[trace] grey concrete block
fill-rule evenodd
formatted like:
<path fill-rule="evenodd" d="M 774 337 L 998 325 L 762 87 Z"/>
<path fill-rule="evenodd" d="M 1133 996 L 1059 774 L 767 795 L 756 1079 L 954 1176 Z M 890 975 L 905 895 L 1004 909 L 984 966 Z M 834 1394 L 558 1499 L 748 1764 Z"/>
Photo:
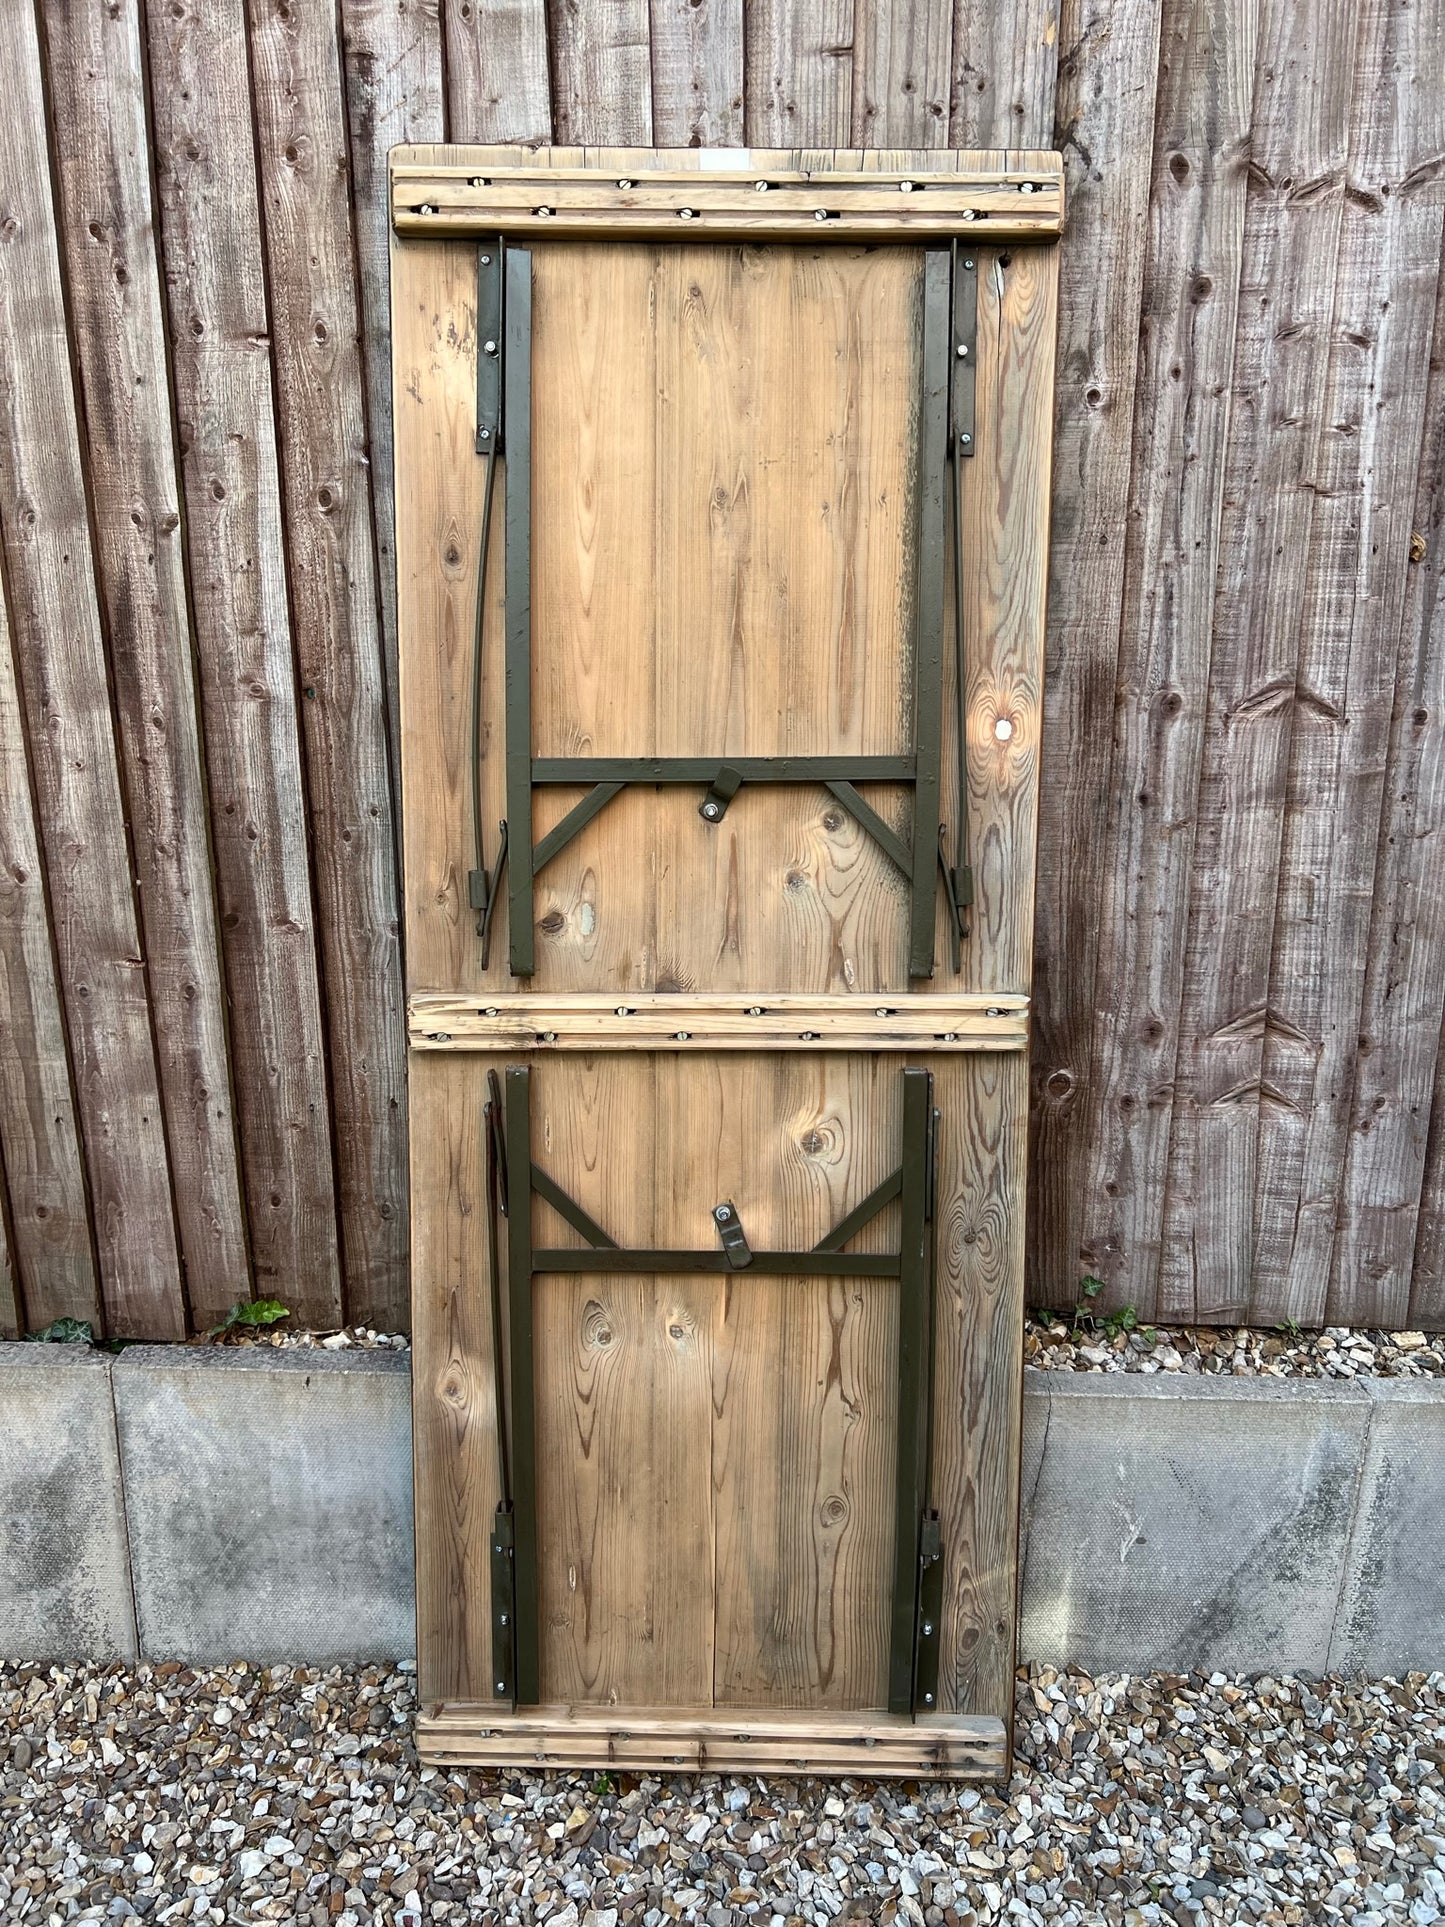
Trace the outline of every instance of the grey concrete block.
<path fill-rule="evenodd" d="M 37 1661 L 134 1658 L 137 1651 L 124 1528 L 119 1462 L 111 1392 L 111 1358 L 81 1346 L 15 1344 L 0 1346 L 0 1658 Z"/>
<path fill-rule="evenodd" d="M 1393 1676 L 1445 1668 L 1445 1583 L 1441 1576 L 1441 1556 L 1445 1543 L 1445 1391 L 1436 1381 L 1367 1381 L 1370 1409 L 1356 1512 L 1331 1663 L 1343 1670 Z"/>
<path fill-rule="evenodd" d="M 1289 1381 L 1059 1374 L 1049 1377 L 1042 1465 L 1029 1509 L 1022 1588 L 1021 1653 L 1028 1658 L 1116 1671 L 1205 1670 L 1320 1673 L 1330 1665 L 1341 1583 L 1355 1520 L 1361 1458 L 1372 1407 L 1369 1393 L 1358 1386 Z"/>
<path fill-rule="evenodd" d="M 120 1355 L 114 1376 L 141 1650 L 151 1657 L 217 1661 L 234 1656 L 319 1663 L 412 1656 L 415 1650 L 408 1359 L 391 1353 L 137 1347 Z"/>

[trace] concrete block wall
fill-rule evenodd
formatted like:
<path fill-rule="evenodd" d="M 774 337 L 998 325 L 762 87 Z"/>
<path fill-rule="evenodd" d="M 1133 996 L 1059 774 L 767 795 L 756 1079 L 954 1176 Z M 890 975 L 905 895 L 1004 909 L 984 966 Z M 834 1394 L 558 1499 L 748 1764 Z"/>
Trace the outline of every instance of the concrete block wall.
<path fill-rule="evenodd" d="M 81 1348 L 0 1344 L 0 1656 L 31 1659 L 150 1658 L 336 1661 L 409 1657 L 414 1651 L 408 1358 L 398 1353 L 135 1347 L 114 1358 Z M 1108 1671 L 1399 1672 L 1445 1668 L 1445 1590 L 1436 1579 L 1436 1550 L 1445 1538 L 1445 1387 L 1434 1381 L 1316 1381 L 1026 1373 L 1020 1655 Z"/>

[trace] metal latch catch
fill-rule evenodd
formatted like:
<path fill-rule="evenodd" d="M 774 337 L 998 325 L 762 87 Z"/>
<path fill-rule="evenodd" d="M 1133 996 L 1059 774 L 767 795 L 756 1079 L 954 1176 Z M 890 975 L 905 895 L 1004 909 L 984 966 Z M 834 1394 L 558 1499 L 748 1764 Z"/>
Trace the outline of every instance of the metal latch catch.
<path fill-rule="evenodd" d="M 721 821 L 731 800 L 735 797 L 743 781 L 742 772 L 729 765 L 724 765 L 719 768 L 699 809 L 699 814 L 711 825 Z"/>
<path fill-rule="evenodd" d="M 740 1222 L 735 1206 L 728 1200 L 714 1206 L 713 1217 L 726 1255 L 733 1269 L 744 1269 L 752 1262 L 753 1254 Z"/>

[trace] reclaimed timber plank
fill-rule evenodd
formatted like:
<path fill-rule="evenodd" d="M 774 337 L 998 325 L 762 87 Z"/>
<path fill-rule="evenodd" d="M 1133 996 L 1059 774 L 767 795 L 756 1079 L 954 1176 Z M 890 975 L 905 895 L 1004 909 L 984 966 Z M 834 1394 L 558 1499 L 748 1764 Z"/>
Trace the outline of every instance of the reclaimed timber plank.
<path fill-rule="evenodd" d="M 652 141 L 656 147 L 700 148 L 739 147 L 743 142 L 745 0 L 651 0 L 650 27 L 652 110 Z"/>
<path fill-rule="evenodd" d="M 1047 147 L 1054 141 L 1061 33 L 1080 34 L 1091 42 L 1090 53 L 1116 64 L 1114 71 L 1123 79 L 1155 12 L 1147 0 L 1126 10 L 1110 9 L 1109 34 L 1095 39 L 1087 17 L 1095 10 L 1062 0 L 1015 0 L 1009 8 L 990 4 L 990 0 L 954 0 L 946 119 L 948 144 L 957 147 L 1008 149 Z M 1131 103 L 1117 99 L 1091 104 L 1093 114 L 1130 113 Z M 1076 93 L 1069 100 L 1070 110 L 1081 104 Z M 1108 44 L 1115 36 L 1124 43 L 1116 49 Z M 1096 70 L 1092 69 L 1077 78 L 1091 79 Z"/>
<path fill-rule="evenodd" d="M 1070 0 L 1060 9 L 1058 127 L 1066 175 L 1070 239 L 1062 251 L 1052 531 L 1037 887 L 1031 1300 L 1068 1305 L 1075 1301 L 1084 1236 L 1083 1209 L 1098 1099 L 1091 1075 L 1096 1021 L 1099 907 L 1105 887 L 1116 672 L 1122 616 L 1134 417 L 1140 365 L 1138 324 L 1148 243 L 1150 168 L 1160 15 L 1158 0 L 1121 10 L 1104 0 Z"/>
<path fill-rule="evenodd" d="M 200 752 L 200 728 L 146 123 L 144 61 L 136 0 L 102 10 L 62 0 L 44 10 L 59 195 L 73 329 L 89 445 L 89 478 L 100 589 L 107 622 L 121 756 L 148 958 L 147 976 L 166 1117 L 177 1225 L 192 1321 L 208 1327 L 251 1290 L 230 1075 L 228 1027 L 208 835 L 208 799 Z"/>
<path fill-rule="evenodd" d="M 51 177 L 38 24 L 30 8 L 0 10 L 0 68 L 9 76 L 10 106 L 0 125 L 0 223 L 10 240 L 0 252 L 0 507 L 10 599 L 11 633 L 29 744 L 90 1187 L 106 1321 L 112 1330 L 131 1336 L 176 1337 L 186 1330 L 186 1314 L 144 948 L 134 894 L 101 614 L 97 597 L 83 454 L 72 374 Z"/>
<path fill-rule="evenodd" d="M 277 415 L 297 662 L 306 699 L 301 709 L 330 1063 L 345 1315 L 367 1325 L 396 1316 L 403 1304 L 407 1245 L 404 1059 L 399 903 L 365 404 L 338 45 L 331 16 L 281 0 L 253 0 L 250 11 L 253 88 L 277 386 Z"/>
<path fill-rule="evenodd" d="M 1098 987 L 1107 985 L 1096 1041 L 1094 1137 L 1086 1197 L 1084 1257 L 1118 1302 L 1153 1309 L 1157 1286 L 1194 836 L 1212 642 L 1212 621 L 1244 221 L 1249 123 L 1258 19 L 1254 4 L 1213 16 L 1172 0 L 1164 10 L 1135 451 L 1135 473 L 1117 684 L 1112 831 L 1100 911 Z"/>
<path fill-rule="evenodd" d="M 996 1779 L 1007 1776 L 1007 1743 L 1003 1721 L 939 1715 L 913 1719 L 810 1711 L 761 1717 L 750 1709 L 743 1729 L 721 1708 L 660 1714 L 651 1707 L 600 1709 L 583 1705 L 555 1705 L 500 1715 L 487 1705 L 441 1704 L 425 1706 L 418 1720 L 418 1744 L 424 1758 L 445 1765 L 513 1766 L 523 1759 L 540 1766 L 638 1771 L 856 1775 L 868 1778 Z"/>
<path fill-rule="evenodd" d="M 1350 82 L 1359 9 L 1352 0 L 1263 0 L 1260 19 L 1229 431 L 1218 540 L 1219 568 L 1182 995 L 1159 1288 L 1151 1315 L 1162 1319 L 1243 1318 L 1250 1302 L 1257 1137 L 1269 974 L 1305 575 L 1333 307 L 1334 270 L 1345 191 Z"/>
<path fill-rule="evenodd" d="M 37 1330 L 59 1317 L 74 1317 L 102 1329 L 102 1314 L 61 993 L 20 698 L 16 682 L 0 542 L 0 1151 L 10 1212 L 9 1244 L 20 1316 Z"/>
<path fill-rule="evenodd" d="M 382 630 L 393 811 L 399 816 L 400 755 L 396 609 L 395 511 L 391 421 L 388 153 L 393 144 L 446 138 L 442 32 L 436 3 L 417 5 L 411 0 L 340 0 L 344 92 L 348 127 L 351 197 L 359 293 L 368 440 Z"/>
<path fill-rule="evenodd" d="M 154 149 L 185 494 L 186 523 L 226 980 L 233 1010 L 232 1049 L 248 1219 L 257 1289 L 288 1304 L 295 1318 L 326 1329 L 342 1315 L 327 1079 L 277 458 L 269 322 L 263 276 L 243 0 L 205 0 L 179 13 L 161 0 L 149 0 L 147 19 Z"/>
<path fill-rule="evenodd" d="M 1018 1054 L 932 1060 L 939 1113 L 931 1501 L 939 1512 L 945 1571 L 940 1701 L 944 1711 L 1008 1715 L 1014 1670 L 1019 1506 L 1025 1199 L 1021 1194 L 1027 1171 L 1027 1065 Z"/>
<path fill-rule="evenodd" d="M 552 139 L 553 125 L 545 0 L 450 0 L 443 10 L 448 118 L 451 135 L 455 140 L 541 142 Z"/>
<path fill-rule="evenodd" d="M 968 990 L 1028 994 L 1032 978 L 1043 693 L 1043 645 L 1048 587 L 1051 455 L 1059 251 L 1030 248 L 1007 254 L 979 249 L 975 456 L 961 465 L 969 844 L 976 892 L 963 980 Z"/>
<path fill-rule="evenodd" d="M 769 993 L 764 1005 L 750 993 L 700 996 L 679 991 L 637 994 L 620 1005 L 613 995 L 573 994 L 538 996 L 488 992 L 485 999 L 422 992 L 409 999 L 408 1022 L 414 1050 L 457 1049 L 769 1049 L 1018 1050 L 1027 1047 L 1027 998 L 1014 994 L 891 993 L 886 1005 L 853 996 L 822 999 Z"/>
<path fill-rule="evenodd" d="M 418 1688 L 423 1697 L 481 1699 L 491 1693 L 491 1620 L 487 1594 L 488 1546 L 499 1493 L 498 1434 L 489 1287 L 482 1070 L 473 1062 L 435 1057 L 412 1062 L 409 1082 L 412 1228 L 413 1440 L 415 1488 Z"/>
<path fill-rule="evenodd" d="M 1362 9 L 1352 96 L 1350 148 L 1302 624 L 1263 1060 L 1257 1165 L 1251 1317 L 1313 1324 L 1338 1319 L 1343 1304 L 1371 1324 L 1383 1313 L 1378 1277 L 1335 1275 L 1333 1260 L 1345 1184 L 1387 760 L 1429 373 L 1428 340 L 1436 305 L 1442 232 L 1438 114 L 1411 112 L 1411 75 L 1438 72 L 1444 51 L 1435 17 L 1376 3 Z M 1379 1175 L 1360 1171 L 1361 1183 L 1378 1187 Z"/>
<path fill-rule="evenodd" d="M 711 1690 L 713 1636 L 713 1496 L 709 1439 L 718 1281 L 707 1277 L 583 1274 L 536 1279 L 538 1493 L 543 1697 L 662 1703 L 704 1703 Z M 667 1140 L 668 1113 L 657 1088 L 668 1076 L 667 1060 L 605 1053 L 541 1066 L 533 1080 L 534 1155 L 545 1170 L 626 1247 L 693 1242 L 676 1234 L 678 1163 L 687 1163 L 688 1145 Z"/>
<path fill-rule="evenodd" d="M 857 1278 L 755 1278 L 745 1273 L 717 1281 L 712 1396 L 711 1470 L 716 1515 L 713 1698 L 719 1707 L 861 1709 L 886 1704 L 896 1456 L 898 1287 L 895 1281 Z M 902 1067 L 896 1058 L 866 1055 L 717 1061 L 705 1066 L 664 1059 L 661 1143 L 697 1148 L 669 1171 L 678 1208 L 669 1232 L 692 1245 L 713 1240 L 708 1207 L 730 1200 L 754 1249 L 809 1249 L 898 1165 Z M 897 1252 L 899 1213 L 891 1205 L 849 1244 L 850 1251 Z"/>

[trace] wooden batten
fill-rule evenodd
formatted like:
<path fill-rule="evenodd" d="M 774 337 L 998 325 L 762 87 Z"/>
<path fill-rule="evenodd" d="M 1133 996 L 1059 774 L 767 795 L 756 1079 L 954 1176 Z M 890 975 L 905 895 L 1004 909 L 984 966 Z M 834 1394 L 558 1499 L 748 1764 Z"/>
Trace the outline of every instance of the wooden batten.
<path fill-rule="evenodd" d="M 754 1709 L 701 1709 L 664 1714 L 638 1709 L 555 1704 L 510 1714 L 490 1704 L 440 1703 L 429 1706 L 416 1723 L 422 1757 L 438 1765 L 495 1767 L 540 1766 L 556 1769 L 610 1769 L 636 1772 L 705 1771 L 725 1773 L 848 1774 L 868 1778 L 998 1779 L 1007 1770 L 1004 1723 L 997 1718 L 935 1715 L 914 1720 L 801 1711 L 761 1715 Z"/>
<path fill-rule="evenodd" d="M 966 235 L 977 242 L 1057 239 L 1063 222 L 1063 170 L 1058 155 L 1020 156 L 1017 164 L 999 167 L 940 167 L 941 155 L 929 155 L 926 167 L 859 165 L 867 156 L 834 156 L 832 164 L 804 165 L 801 155 L 783 150 L 714 150 L 681 167 L 684 156 L 655 150 L 614 149 L 606 166 L 546 165 L 544 156 L 506 148 L 474 148 L 465 159 L 439 162 L 429 156 L 458 150 L 399 148 L 391 156 L 391 214 L 398 234 L 433 237 L 496 235 L 630 240 L 691 238 L 748 240 L 884 240 L 910 242 Z"/>
<path fill-rule="evenodd" d="M 1028 999 L 1018 995 L 929 996 L 905 993 L 882 1005 L 857 999 L 702 997 L 644 994 L 627 1000 L 574 994 L 544 999 L 502 995 L 483 1005 L 475 999 L 434 993 L 412 997 L 408 1011 L 411 1045 L 416 1050 L 590 1050 L 594 1049 L 767 1050 L 871 1049 L 939 1052 L 1024 1050 L 1028 1040 Z"/>

